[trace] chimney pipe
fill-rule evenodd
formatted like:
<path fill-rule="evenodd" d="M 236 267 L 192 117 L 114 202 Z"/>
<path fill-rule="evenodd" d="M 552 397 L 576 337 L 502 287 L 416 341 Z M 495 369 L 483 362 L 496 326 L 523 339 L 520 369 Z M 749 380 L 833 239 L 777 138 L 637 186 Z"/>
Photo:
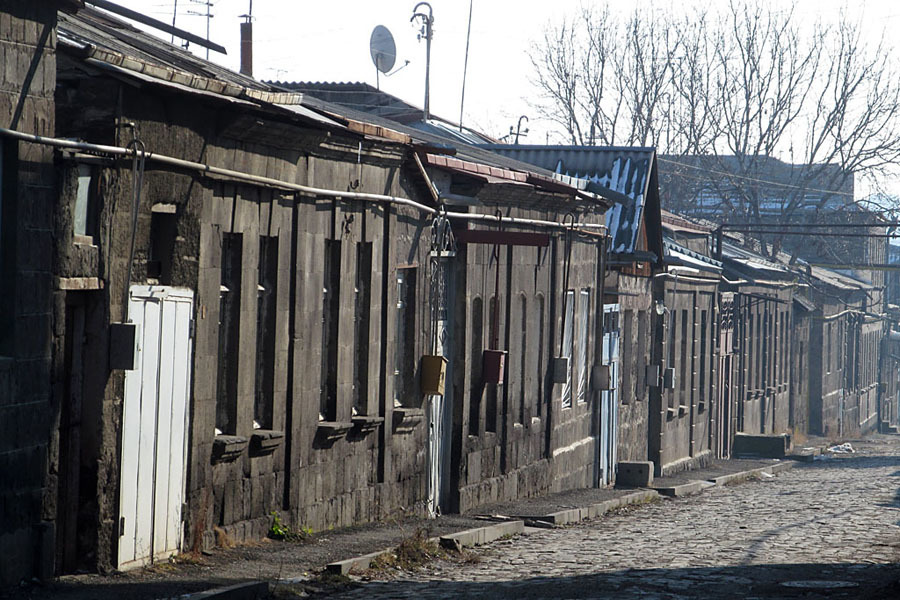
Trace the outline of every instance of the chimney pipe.
<path fill-rule="evenodd" d="M 253 74 L 253 39 L 252 24 L 250 15 L 243 15 L 246 20 L 240 24 L 241 49 L 240 58 L 240 73 L 252 78 Z"/>

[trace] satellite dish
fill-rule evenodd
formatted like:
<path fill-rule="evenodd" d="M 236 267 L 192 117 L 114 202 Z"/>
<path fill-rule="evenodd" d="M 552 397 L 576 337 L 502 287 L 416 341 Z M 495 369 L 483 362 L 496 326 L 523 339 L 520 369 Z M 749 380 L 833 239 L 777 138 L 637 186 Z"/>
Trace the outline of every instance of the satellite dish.
<path fill-rule="evenodd" d="M 371 35 L 370 42 L 370 53 L 377 70 L 383 73 L 388 73 L 394 66 L 396 59 L 396 47 L 394 39 L 389 30 L 384 25 L 378 25 L 374 29 Z"/>

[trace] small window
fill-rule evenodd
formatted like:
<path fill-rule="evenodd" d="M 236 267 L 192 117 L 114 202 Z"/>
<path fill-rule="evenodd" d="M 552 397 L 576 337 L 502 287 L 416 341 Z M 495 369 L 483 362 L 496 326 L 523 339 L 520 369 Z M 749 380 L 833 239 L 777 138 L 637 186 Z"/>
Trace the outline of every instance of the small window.
<path fill-rule="evenodd" d="M 476 297 L 472 300 L 471 317 L 471 345 L 469 354 L 470 358 L 471 387 L 469 407 L 469 435 L 479 436 L 481 402 L 484 387 L 482 383 L 482 354 L 484 349 L 483 342 L 483 301 L 480 297 Z"/>
<path fill-rule="evenodd" d="M 394 406 L 414 407 L 418 405 L 415 388 L 415 339 L 416 323 L 415 319 L 416 299 L 416 271 L 415 267 L 397 268 L 397 278 L 396 325 L 394 345 Z"/>
<path fill-rule="evenodd" d="M 518 381 L 520 398 L 516 422 L 521 423 L 525 422 L 527 407 L 527 398 L 530 379 L 526 374 L 528 372 L 527 361 L 529 354 L 527 331 L 528 327 L 527 299 L 524 293 L 519 294 L 519 307 L 521 326 L 519 352 L 519 366 Z"/>
<path fill-rule="evenodd" d="M 537 321 L 537 374 L 536 396 L 534 402 L 532 416 L 539 416 L 541 414 L 540 404 L 546 401 L 544 394 L 546 377 L 545 368 L 545 339 L 544 335 L 545 325 L 545 300 L 542 294 L 536 295 Z"/>
<path fill-rule="evenodd" d="M 220 292 L 218 348 L 218 386 L 216 408 L 216 433 L 232 434 L 236 433 L 238 359 L 240 340 L 242 234 L 224 233 L 222 239 L 220 278 Z"/>
<path fill-rule="evenodd" d="M 368 414 L 369 376 L 370 324 L 371 300 L 372 260 L 372 242 L 359 242 L 357 248 L 354 325 L 354 349 L 356 356 L 353 375 L 354 412 L 361 415 Z"/>
<path fill-rule="evenodd" d="M 77 186 L 73 220 L 73 231 L 76 243 L 86 243 L 93 244 L 96 233 L 96 201 L 98 194 L 97 185 L 96 168 L 91 165 L 83 164 L 78 164 Z"/>
<path fill-rule="evenodd" d="M 332 421 L 337 420 L 337 375 L 338 353 L 338 334 L 340 311 L 341 240 L 325 240 L 325 254 L 324 258 L 322 310 L 323 319 L 321 361 L 321 378 L 319 420 Z"/>
<path fill-rule="evenodd" d="M 254 429 L 269 429 L 273 428 L 273 414 L 275 387 L 276 313 L 277 307 L 278 237 L 260 236 L 259 242 L 257 301 L 256 369 L 255 376 Z"/>
<path fill-rule="evenodd" d="M 574 341 L 573 336 L 574 330 L 575 294 L 575 290 L 567 290 L 565 297 L 563 319 L 563 327 L 562 358 L 568 358 L 571 363 L 573 356 L 573 345 Z M 562 391 L 562 408 L 568 408 L 572 406 L 572 369 L 570 363 L 570 367 L 567 371 L 566 378 Z"/>
<path fill-rule="evenodd" d="M 579 329 L 578 336 L 578 350 L 576 362 L 576 381 L 578 382 L 577 399 L 578 402 L 585 402 L 587 397 L 588 379 L 588 351 L 589 325 L 590 291 L 585 289 L 580 292 L 578 312 Z"/>
<path fill-rule="evenodd" d="M 170 285 L 172 281 L 172 266 L 176 236 L 176 208 L 174 204 L 155 204 L 151 210 L 150 245 L 147 266 L 147 278 L 156 279 L 161 285 Z"/>
<path fill-rule="evenodd" d="M 487 384 L 484 391 L 485 397 L 485 431 L 493 432 L 497 432 L 498 410 L 498 399 L 499 394 L 498 385 Z M 491 340 L 489 346 L 493 349 L 498 349 L 499 345 L 499 333 L 501 329 L 500 317 L 498 303 L 500 301 L 496 296 L 492 296 L 489 303 L 489 312 L 488 317 Z"/>

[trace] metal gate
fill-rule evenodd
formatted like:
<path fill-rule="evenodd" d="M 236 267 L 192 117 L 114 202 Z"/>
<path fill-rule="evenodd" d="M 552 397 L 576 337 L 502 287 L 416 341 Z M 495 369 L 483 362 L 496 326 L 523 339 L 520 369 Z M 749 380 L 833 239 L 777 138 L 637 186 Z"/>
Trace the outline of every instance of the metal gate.
<path fill-rule="evenodd" d="M 599 459 L 600 465 L 599 485 L 607 485 L 612 482 L 617 460 L 617 441 L 619 365 L 619 304 L 603 304 L 603 331 L 602 364 L 609 366 L 609 375 L 612 389 L 601 392 L 600 437 Z"/>
<path fill-rule="evenodd" d="M 140 566 L 179 551 L 182 543 L 182 505 L 185 493 L 188 407 L 192 348 L 191 325 L 193 310 L 193 291 L 153 286 L 131 286 L 128 310 L 129 320 L 137 326 L 135 369 L 126 372 L 122 438 L 118 565 L 120 569 Z"/>

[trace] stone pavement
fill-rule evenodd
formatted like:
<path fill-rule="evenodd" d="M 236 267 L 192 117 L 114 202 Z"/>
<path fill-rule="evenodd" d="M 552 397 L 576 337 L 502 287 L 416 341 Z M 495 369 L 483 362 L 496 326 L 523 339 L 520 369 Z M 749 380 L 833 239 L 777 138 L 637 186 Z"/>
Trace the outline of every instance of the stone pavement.
<path fill-rule="evenodd" d="M 810 463 L 757 482 L 712 488 L 698 496 L 655 503 L 561 529 L 532 531 L 527 535 L 496 542 L 479 551 L 479 563 L 438 562 L 417 573 L 402 573 L 391 581 L 369 581 L 336 597 L 349 599 L 394 598 L 756 598 L 900 598 L 900 436 L 874 436 L 870 441 L 853 443 L 858 452 Z"/>

